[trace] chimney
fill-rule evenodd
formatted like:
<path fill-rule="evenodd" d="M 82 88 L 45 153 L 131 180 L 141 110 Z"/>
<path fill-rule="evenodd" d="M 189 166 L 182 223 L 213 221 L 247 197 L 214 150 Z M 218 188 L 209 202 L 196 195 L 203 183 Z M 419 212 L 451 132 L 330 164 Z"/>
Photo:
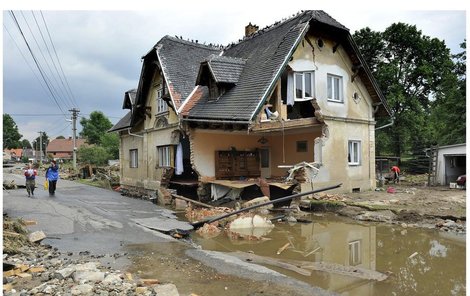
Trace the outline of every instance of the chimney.
<path fill-rule="evenodd" d="M 252 25 L 251 22 L 246 26 L 245 27 L 245 37 L 248 37 L 255 33 L 257 30 L 258 32 L 259 27 L 255 25 Z"/>

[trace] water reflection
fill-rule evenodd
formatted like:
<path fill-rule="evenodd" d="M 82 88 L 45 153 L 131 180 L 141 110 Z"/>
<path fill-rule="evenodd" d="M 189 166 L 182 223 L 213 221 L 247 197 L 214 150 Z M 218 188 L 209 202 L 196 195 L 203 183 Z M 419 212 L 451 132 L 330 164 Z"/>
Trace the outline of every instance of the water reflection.
<path fill-rule="evenodd" d="M 435 231 L 407 228 L 358 224 L 331 216 L 327 217 L 312 217 L 314 223 L 293 225 L 276 223 L 275 229 L 265 236 L 266 240 L 244 242 L 243 244 L 232 242 L 223 233 L 213 239 L 204 239 L 196 235 L 193 239 L 205 249 L 224 251 L 235 251 L 252 252 L 258 255 L 272 258 L 310 262 L 325 262 L 337 264 L 347 267 L 362 268 L 387 274 L 389 278 L 384 281 L 367 280 L 335 272 L 313 271 L 311 276 L 305 276 L 277 267 L 268 267 L 316 286 L 347 296 L 364 295 L 465 295 L 465 242 L 443 237 Z M 277 255 L 278 250 L 288 242 L 290 246 Z"/>

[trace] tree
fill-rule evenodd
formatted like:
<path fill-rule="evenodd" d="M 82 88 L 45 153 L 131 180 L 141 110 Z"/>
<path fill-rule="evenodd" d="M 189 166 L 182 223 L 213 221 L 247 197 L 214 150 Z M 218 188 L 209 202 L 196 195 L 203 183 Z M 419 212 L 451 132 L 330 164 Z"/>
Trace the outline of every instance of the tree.
<path fill-rule="evenodd" d="M 80 162 L 88 164 L 99 165 L 106 165 L 108 160 L 109 159 L 110 159 L 109 155 L 105 148 L 98 146 L 92 146 L 84 145 L 79 148 L 78 153 L 78 158 Z"/>
<path fill-rule="evenodd" d="M 391 129 L 385 129 L 377 131 L 377 145 L 386 152 L 390 152 L 397 156 L 421 150 L 430 145 L 433 131 L 428 126 L 431 103 L 431 98 L 435 96 L 445 79 L 446 75 L 452 67 L 452 61 L 450 57 L 450 51 L 445 45 L 443 41 L 423 35 L 415 26 L 402 23 L 394 23 L 383 32 L 375 32 L 367 28 L 354 33 L 354 37 L 360 50 L 368 54 L 367 61 L 374 75 L 377 80 L 391 110 L 394 123 Z M 379 142 L 385 138 L 389 138 L 387 142 Z"/>
<path fill-rule="evenodd" d="M 41 149 L 40 145 L 42 141 L 42 151 L 45 152 L 46 148 L 50 141 L 48 136 L 46 132 L 42 132 L 42 140 L 39 135 L 32 143 L 33 149 L 36 151 L 40 151 Z"/>
<path fill-rule="evenodd" d="M 436 96 L 431 114 L 430 121 L 434 131 L 434 142 L 440 145 L 447 145 L 465 143 L 466 141 L 466 52 L 466 44 L 465 42 L 460 45 L 463 50 L 462 52 L 452 56 L 455 61 L 454 66 L 451 72 L 446 73 L 440 89 L 436 92 Z"/>
<path fill-rule="evenodd" d="M 16 123 L 10 115 L 5 113 L 4 115 L 3 113 L 3 149 L 8 148 L 8 149 L 12 149 L 21 147 L 20 139 L 22 138 L 22 135 L 20 134 Z"/>
<path fill-rule="evenodd" d="M 109 155 L 110 159 L 119 159 L 119 136 L 115 133 L 107 133 L 103 135 L 102 135 L 100 140 L 101 142 L 101 146 L 106 150 Z"/>
<path fill-rule="evenodd" d="M 82 126 L 82 131 L 79 135 L 86 139 L 89 144 L 101 144 L 101 136 L 103 135 L 113 126 L 109 119 L 100 111 L 93 111 L 90 115 L 90 119 L 83 118 L 79 121 Z"/>
<path fill-rule="evenodd" d="M 31 143 L 28 141 L 30 140 L 24 139 L 21 142 L 21 146 L 22 148 L 31 149 L 32 147 Z"/>
<path fill-rule="evenodd" d="M 56 139 L 65 139 L 65 137 L 61 135 L 59 136 L 57 136 Z"/>

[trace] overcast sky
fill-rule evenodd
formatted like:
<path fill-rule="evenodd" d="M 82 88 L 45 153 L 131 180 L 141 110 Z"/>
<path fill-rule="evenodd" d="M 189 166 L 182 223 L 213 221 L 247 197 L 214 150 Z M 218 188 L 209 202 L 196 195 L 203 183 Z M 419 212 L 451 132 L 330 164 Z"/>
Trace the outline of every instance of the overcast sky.
<path fill-rule="evenodd" d="M 304 9 L 323 9 L 335 19 L 350 29 L 351 33 L 367 26 L 376 31 L 382 31 L 396 21 L 415 25 L 426 35 L 443 40 L 454 54 L 460 51 L 459 45 L 466 37 L 466 11 L 461 7 L 455 7 L 450 10 L 406 10 L 398 10 L 392 7 L 372 10 L 321 8 L 302 5 L 303 1 L 285 1 L 288 5 L 274 5 L 266 7 L 247 1 L 240 1 L 236 7 L 224 8 L 220 5 L 201 5 L 202 1 L 193 1 L 186 3 L 183 10 L 181 5 L 170 6 L 178 1 L 166 1 L 145 11 L 120 10 L 116 11 L 94 10 L 53 10 L 32 5 L 4 7 L 3 18 L 3 113 L 11 114 L 24 138 L 31 141 L 37 137 L 39 131 L 45 131 L 51 139 L 60 135 L 71 136 L 71 123 L 65 120 L 70 117 L 69 109 L 76 107 L 80 109 L 80 116 L 88 117 L 93 110 L 102 111 L 114 124 L 128 111 L 121 108 L 124 92 L 137 86 L 141 68 L 141 57 L 146 53 L 165 35 L 176 35 L 206 43 L 228 44 L 242 38 L 245 26 L 249 21 L 261 28 Z M 35 56 L 55 89 L 53 97 L 44 82 L 8 9 L 12 9 Z M 49 43 L 49 51 L 44 45 L 43 36 L 47 43 L 49 39 L 42 16 L 47 26 L 55 48 Z M 55 59 L 54 48 L 61 64 L 52 64 L 49 54 Z M 61 79 L 51 74 L 63 71 L 66 77 Z M 41 27 L 42 37 L 36 23 Z M 34 13 L 35 19 L 30 9 L 36 9 Z M 36 42 L 42 47 L 40 51 Z"/>

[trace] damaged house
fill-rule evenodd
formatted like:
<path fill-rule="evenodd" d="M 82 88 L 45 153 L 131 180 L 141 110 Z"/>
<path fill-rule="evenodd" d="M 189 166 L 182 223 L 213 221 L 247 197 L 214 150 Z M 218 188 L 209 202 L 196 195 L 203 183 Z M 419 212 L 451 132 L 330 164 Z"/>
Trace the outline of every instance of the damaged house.
<path fill-rule="evenodd" d="M 143 58 L 143 64 L 138 87 L 125 93 L 123 107 L 131 111 L 110 130 L 120 134 L 121 188 L 141 190 L 154 195 L 160 187 L 174 187 L 179 190 L 217 197 L 215 184 L 240 189 L 253 184 L 258 177 L 266 179 L 271 189 L 280 188 L 284 190 L 292 187 L 284 182 L 292 166 L 304 162 L 309 163 L 319 169 L 312 185 L 307 180 L 301 180 L 301 191 L 343 183 L 340 192 L 362 191 L 375 189 L 375 126 L 377 117 L 391 115 L 385 100 L 361 55 L 347 28 L 322 11 L 304 11 L 292 17 L 262 29 L 250 24 L 245 29 L 245 37 L 237 43 L 222 48 L 167 36 L 163 37 Z"/>

